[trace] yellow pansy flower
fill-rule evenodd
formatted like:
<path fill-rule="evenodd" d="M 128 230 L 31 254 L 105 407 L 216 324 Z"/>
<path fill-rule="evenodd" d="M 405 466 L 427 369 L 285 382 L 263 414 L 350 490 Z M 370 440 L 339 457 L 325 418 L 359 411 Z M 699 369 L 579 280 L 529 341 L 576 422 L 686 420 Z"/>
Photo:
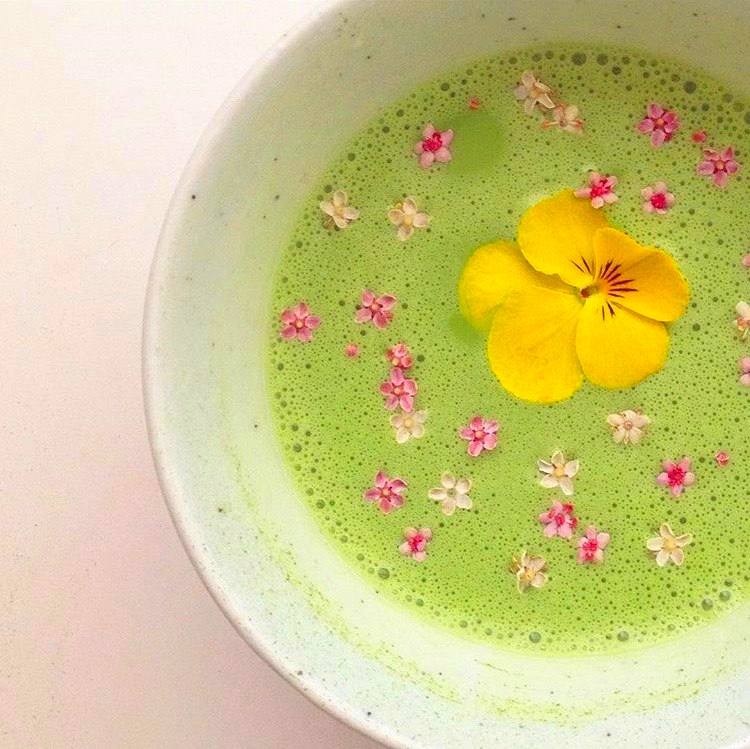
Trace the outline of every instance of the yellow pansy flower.
<path fill-rule="evenodd" d="M 459 300 L 462 312 L 473 326 L 488 332 L 487 353 L 491 369 L 504 388 L 519 399 L 548 404 L 568 398 L 581 386 L 584 376 L 595 385 L 612 389 L 633 386 L 663 368 L 670 342 L 666 324 L 679 318 L 688 306 L 689 290 L 672 257 L 661 249 L 643 246 L 609 225 L 604 215 L 566 190 L 536 204 L 524 213 L 519 225 L 517 243 L 498 241 L 479 247 L 468 260 L 459 282 Z"/>

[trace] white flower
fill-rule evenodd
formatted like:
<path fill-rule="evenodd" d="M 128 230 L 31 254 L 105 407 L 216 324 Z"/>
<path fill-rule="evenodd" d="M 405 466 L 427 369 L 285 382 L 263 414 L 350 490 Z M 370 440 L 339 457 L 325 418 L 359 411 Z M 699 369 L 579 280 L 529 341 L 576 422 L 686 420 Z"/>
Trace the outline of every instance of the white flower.
<path fill-rule="evenodd" d="M 348 197 L 346 193 L 340 190 L 334 192 L 330 201 L 321 201 L 319 205 L 321 210 L 327 217 L 326 224 L 330 226 L 332 224 L 341 229 L 347 228 L 350 224 L 360 216 L 360 211 L 352 206 L 348 205 Z"/>
<path fill-rule="evenodd" d="M 684 560 L 684 553 L 683 548 L 693 542 L 692 534 L 686 534 L 679 536 L 675 536 L 671 528 L 668 524 L 661 524 L 659 531 L 660 535 L 650 539 L 646 542 L 647 549 L 656 553 L 655 559 L 658 566 L 662 567 L 668 564 L 670 561 L 679 566 L 683 564 Z"/>
<path fill-rule="evenodd" d="M 461 509 L 471 509 L 473 505 L 472 501 L 468 494 L 471 488 L 471 480 L 464 478 L 460 478 L 457 480 L 450 474 L 446 472 L 441 477 L 441 486 L 430 490 L 427 495 L 432 499 L 440 502 L 442 511 L 447 516 L 452 515 L 457 507 Z"/>
<path fill-rule="evenodd" d="M 571 496 L 574 494 L 572 479 L 579 472 L 579 460 L 566 461 L 562 452 L 558 450 L 552 455 L 550 463 L 541 459 L 538 460 L 538 468 L 541 474 L 539 481 L 540 485 L 546 488 L 552 488 L 559 487 L 564 495 Z"/>
<path fill-rule="evenodd" d="M 390 416 L 390 422 L 395 430 L 395 436 L 397 443 L 401 444 L 406 442 L 411 438 L 421 438 L 425 432 L 424 423 L 427 419 L 427 415 L 425 411 L 416 411 L 409 413 L 401 411 Z"/>
<path fill-rule="evenodd" d="M 741 340 L 745 341 L 750 330 L 750 304 L 744 301 L 740 301 L 736 306 L 737 319 L 734 321 L 740 335 Z"/>
<path fill-rule="evenodd" d="M 546 567 L 546 560 L 542 557 L 535 557 L 530 555 L 524 551 L 520 559 L 514 558 L 513 562 L 510 569 L 516 576 L 518 592 L 522 593 L 530 587 L 537 588 L 541 588 L 547 581 L 547 577 L 545 573 Z"/>
<path fill-rule="evenodd" d="M 423 212 L 419 212 L 414 198 L 408 197 L 403 202 L 398 204 L 388 212 L 388 217 L 391 223 L 398 227 L 397 236 L 399 240 L 405 241 L 411 237 L 415 228 L 427 228 L 432 218 Z"/>
<path fill-rule="evenodd" d="M 553 127 L 559 127 L 562 131 L 570 133 L 579 134 L 583 131 L 584 122 L 579 115 L 579 110 L 577 106 L 572 104 L 570 105 L 560 104 L 555 107 L 552 113 L 553 120 L 544 120 L 542 124 L 544 128 Z"/>
<path fill-rule="evenodd" d="M 607 417 L 607 422 L 613 433 L 613 439 L 618 444 L 636 444 L 646 432 L 646 428 L 650 423 L 650 418 L 639 411 L 626 410 L 618 414 L 612 414 Z"/>
<path fill-rule="evenodd" d="M 515 89 L 514 94 L 519 101 L 524 101 L 524 112 L 529 115 L 533 112 L 534 108 L 538 105 L 547 109 L 554 109 L 555 105 L 550 95 L 551 91 L 549 87 L 537 80 L 531 71 L 525 71 L 521 77 L 521 85 Z"/>

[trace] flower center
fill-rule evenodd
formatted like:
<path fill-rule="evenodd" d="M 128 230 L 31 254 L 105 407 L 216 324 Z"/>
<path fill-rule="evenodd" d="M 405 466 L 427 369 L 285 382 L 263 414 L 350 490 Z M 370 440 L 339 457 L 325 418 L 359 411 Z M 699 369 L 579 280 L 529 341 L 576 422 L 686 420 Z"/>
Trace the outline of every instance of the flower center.
<path fill-rule="evenodd" d="M 625 422 L 624 422 L 623 426 L 625 430 L 629 431 L 634 428 L 632 422 L 628 421 L 627 421 Z"/>
<path fill-rule="evenodd" d="M 409 429 L 413 426 L 413 422 L 411 418 L 407 416 L 404 420 L 403 425 L 408 429 Z"/>
<path fill-rule="evenodd" d="M 380 490 L 383 497 L 389 497 L 392 493 L 390 488 L 386 487 Z"/>
<path fill-rule="evenodd" d="M 666 538 L 663 542 L 663 549 L 669 552 L 676 550 L 677 546 L 675 539 L 671 538 Z"/>
<path fill-rule="evenodd" d="M 401 395 L 403 392 L 403 388 L 399 386 L 395 387 L 393 392 L 397 395 Z"/>
<path fill-rule="evenodd" d="M 686 473 L 681 467 L 676 466 L 668 472 L 668 481 L 670 486 L 674 486 L 683 485 Z"/>
<path fill-rule="evenodd" d="M 722 160 L 717 160 L 715 163 L 715 168 L 718 170 L 725 170 L 726 166 L 726 162 Z"/>
<path fill-rule="evenodd" d="M 304 327 L 304 321 L 300 319 L 299 319 L 295 321 L 295 327 L 298 329 L 300 329 Z"/>
<path fill-rule="evenodd" d="M 607 179 L 604 178 L 597 181 L 591 188 L 591 197 L 600 197 L 605 195 L 611 192 L 611 188 Z"/>
<path fill-rule="evenodd" d="M 583 544 L 582 547 L 587 556 L 592 556 L 598 549 L 598 542 L 595 538 L 593 539 L 586 539 Z"/>
<path fill-rule="evenodd" d="M 652 206 L 656 209 L 665 209 L 667 206 L 666 194 L 662 193 L 655 193 L 650 199 Z"/>
<path fill-rule="evenodd" d="M 553 475 L 557 478 L 563 478 L 565 475 L 565 467 L 563 466 L 557 466 L 554 468 Z"/>
<path fill-rule="evenodd" d="M 656 119 L 655 124 L 656 127 L 661 128 L 665 125 L 665 120 L 661 117 L 660 117 Z"/>
<path fill-rule="evenodd" d="M 430 152 L 437 152 L 443 145 L 443 141 L 440 133 L 436 132 L 429 137 L 423 140 L 422 143 L 423 149 Z"/>
<path fill-rule="evenodd" d="M 421 550 L 422 545 L 425 541 L 425 537 L 418 533 L 412 537 L 409 541 L 410 548 L 412 552 L 417 552 Z"/>
<path fill-rule="evenodd" d="M 381 306 L 378 302 L 374 302 L 370 305 L 370 309 L 374 312 L 378 312 L 381 308 Z"/>
<path fill-rule="evenodd" d="M 485 436 L 485 432 L 482 430 L 478 430 L 474 431 L 474 439 L 478 440 L 482 440 Z"/>

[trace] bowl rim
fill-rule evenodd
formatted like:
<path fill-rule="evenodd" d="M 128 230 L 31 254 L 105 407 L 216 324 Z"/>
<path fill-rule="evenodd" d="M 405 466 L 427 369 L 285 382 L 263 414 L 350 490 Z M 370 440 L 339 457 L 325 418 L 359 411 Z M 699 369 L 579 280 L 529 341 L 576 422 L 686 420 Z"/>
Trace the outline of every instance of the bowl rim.
<path fill-rule="evenodd" d="M 285 658 L 245 622 L 229 597 L 222 589 L 207 562 L 212 554 L 194 542 L 182 495 L 171 475 L 165 442 L 162 415 L 157 405 L 162 384 L 159 369 L 152 354 L 160 335 L 160 322 L 163 298 L 160 286 L 192 193 L 193 186 L 209 164 L 216 144 L 256 83 L 277 64 L 278 58 L 290 47 L 299 45 L 321 25 L 331 20 L 348 7 L 356 4 L 356 0 L 319 0 L 317 4 L 272 42 L 266 48 L 235 85 L 211 118 L 198 140 L 172 194 L 159 234 L 148 276 L 142 322 L 141 357 L 141 382 L 147 434 L 151 453 L 162 495 L 178 537 L 194 569 L 212 598 L 237 633 L 267 664 L 289 684 L 327 714 L 360 733 L 389 747 L 408 748 L 409 744 L 389 733 L 385 727 L 359 717 L 317 684 L 313 684 L 308 674 L 299 676 Z"/>

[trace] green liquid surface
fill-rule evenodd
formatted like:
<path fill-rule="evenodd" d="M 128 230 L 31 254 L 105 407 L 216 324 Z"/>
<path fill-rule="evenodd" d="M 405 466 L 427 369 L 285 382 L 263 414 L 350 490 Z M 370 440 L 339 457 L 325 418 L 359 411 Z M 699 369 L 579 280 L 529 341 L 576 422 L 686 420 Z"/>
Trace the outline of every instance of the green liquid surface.
<path fill-rule="evenodd" d="M 740 261 L 747 251 L 750 184 L 741 170 L 723 191 L 695 173 L 703 148 L 733 146 L 741 163 L 750 137 L 750 103 L 712 78 L 669 61 L 607 47 L 549 46 L 485 59 L 429 82 L 386 109 L 347 145 L 308 198 L 280 263 L 270 312 L 268 376 L 280 441 L 303 500 L 331 544 L 380 591 L 417 616 L 503 648 L 556 653 L 603 652 L 649 644 L 710 623 L 745 600 L 750 590 L 750 515 L 748 421 L 750 391 L 739 384 L 738 358 L 750 354 L 733 325 L 737 301 L 750 298 L 750 280 Z M 591 169 L 618 176 L 619 203 L 604 209 L 611 223 L 643 244 L 661 247 L 674 257 L 692 289 L 689 310 L 671 328 L 671 347 L 665 369 L 634 388 L 611 392 L 586 383 L 570 400 L 549 407 L 524 403 L 506 393 L 491 373 L 485 353 L 485 336 L 472 330 L 458 312 L 457 280 L 469 255 L 478 245 L 498 239 L 515 240 L 520 215 L 537 200 L 582 185 Z M 603 565 L 577 564 L 575 541 L 544 537 L 539 517 L 561 493 L 539 486 L 536 463 L 558 449 L 581 462 L 573 500 L 581 534 L 589 523 L 612 534 Z M 379 386 L 390 374 L 384 351 L 400 341 L 408 345 L 416 361 L 409 374 L 419 385 L 415 408 L 428 413 L 425 437 L 397 445 Z M 533 71 L 566 102 L 577 104 L 586 123 L 582 137 L 539 126 L 541 116 L 527 117 L 512 93 L 525 69 Z M 423 171 L 412 150 L 426 123 L 454 131 L 453 161 Z M 446 517 L 428 494 L 446 471 L 472 480 L 473 508 Z M 684 565 L 659 568 L 644 545 L 666 521 L 676 533 L 693 534 Z M 677 111 L 682 125 L 672 141 L 657 149 L 636 128 L 651 101 Z M 311 343 L 280 340 L 278 314 L 303 299 L 322 320 Z M 379 470 L 408 481 L 405 506 L 386 515 L 361 497 Z M 499 447 L 472 459 L 457 432 L 477 414 L 501 422 Z M 648 435 L 638 445 L 615 445 L 605 417 L 627 409 L 642 409 L 652 420 Z M 355 323 L 354 315 L 364 289 L 397 297 L 393 321 L 385 330 Z M 549 578 L 543 589 L 519 593 L 508 565 L 523 549 L 546 558 Z M 403 244 L 386 217 L 389 208 L 410 195 L 433 221 Z M 655 480 L 663 460 L 690 456 L 697 482 L 675 500 Z M 318 202 L 343 189 L 362 216 L 343 231 L 325 228 Z M 665 217 L 644 214 L 640 189 L 665 180 L 677 201 Z M 434 534 L 422 564 L 398 553 L 406 526 L 429 526 Z M 706 144 L 692 143 L 691 132 L 707 130 Z M 732 457 L 724 468 L 713 459 L 721 449 Z M 344 354 L 350 342 L 360 347 L 355 359 Z M 471 96 L 481 101 L 477 111 L 467 107 Z"/>

